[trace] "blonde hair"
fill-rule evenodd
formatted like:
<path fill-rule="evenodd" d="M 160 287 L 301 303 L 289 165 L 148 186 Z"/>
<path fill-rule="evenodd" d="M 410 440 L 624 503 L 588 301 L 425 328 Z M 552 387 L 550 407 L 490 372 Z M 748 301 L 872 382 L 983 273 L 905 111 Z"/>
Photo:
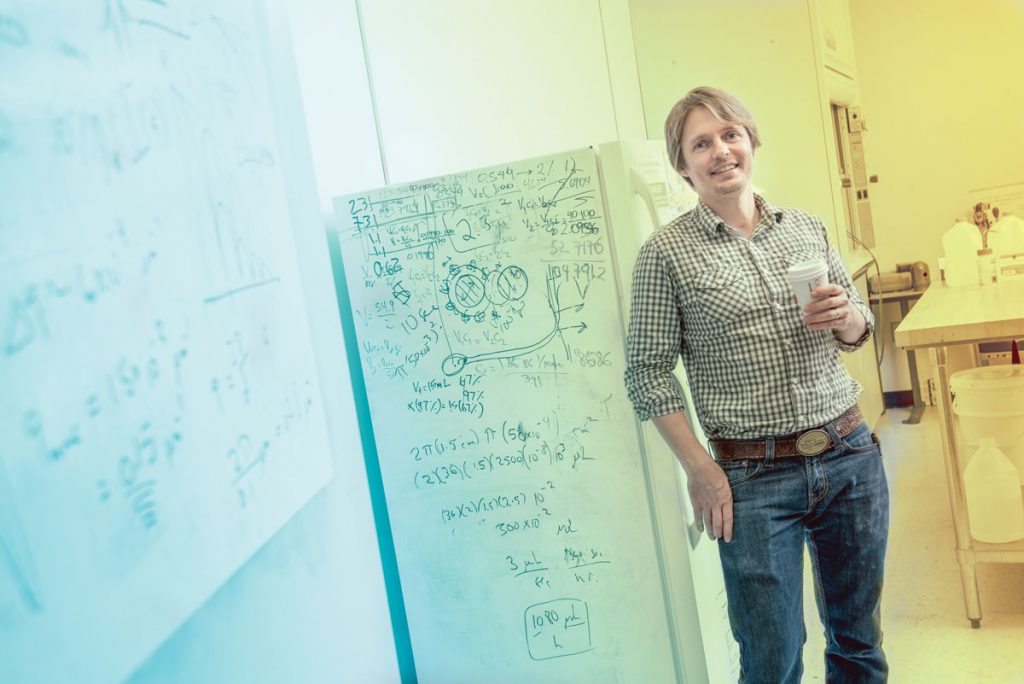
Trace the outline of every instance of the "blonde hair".
<path fill-rule="evenodd" d="M 741 102 L 730 94 L 720 89 L 702 86 L 691 90 L 673 106 L 665 122 L 665 139 L 668 156 L 675 170 L 682 175 L 685 168 L 685 160 L 683 154 L 683 128 L 687 115 L 697 107 L 704 106 L 720 121 L 742 125 L 746 130 L 751 142 L 752 149 L 757 149 L 761 143 L 759 132 L 751 114 Z M 691 180 L 684 175 L 683 179 L 693 187 Z"/>

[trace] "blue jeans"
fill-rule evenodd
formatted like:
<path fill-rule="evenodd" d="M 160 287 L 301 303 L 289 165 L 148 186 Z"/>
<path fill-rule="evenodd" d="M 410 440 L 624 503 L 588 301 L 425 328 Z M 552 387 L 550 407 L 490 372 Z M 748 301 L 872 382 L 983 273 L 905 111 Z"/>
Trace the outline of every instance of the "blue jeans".
<path fill-rule="evenodd" d="M 889 516 L 889 495 L 879 447 L 865 422 L 842 439 L 828 426 L 834 447 L 816 456 L 775 459 L 770 441 L 765 459 L 720 462 L 730 482 L 733 496 L 734 533 L 732 543 L 719 542 L 731 627 L 740 649 L 741 684 L 789 684 L 799 682 L 803 671 L 801 653 L 806 637 L 802 601 L 803 551 L 805 539 L 812 563 L 818 612 L 826 634 L 826 680 L 829 684 L 886 682 L 888 667 L 881 647 L 880 604 Z"/>

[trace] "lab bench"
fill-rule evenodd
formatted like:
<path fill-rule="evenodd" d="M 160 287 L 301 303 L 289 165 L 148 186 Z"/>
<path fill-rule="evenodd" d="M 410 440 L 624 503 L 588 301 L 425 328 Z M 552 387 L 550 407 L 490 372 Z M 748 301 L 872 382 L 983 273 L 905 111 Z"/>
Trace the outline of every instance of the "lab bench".
<path fill-rule="evenodd" d="M 922 296 L 895 331 L 896 345 L 908 350 L 928 349 L 938 390 L 939 418 L 944 458 L 966 614 L 973 628 L 979 628 L 982 615 L 975 566 L 979 563 L 1024 563 L 1024 540 L 1002 544 L 981 543 L 970 536 L 960 455 L 957 443 L 947 367 L 947 348 L 956 345 L 1015 339 L 1024 336 L 1024 280 L 1014 280 L 986 286 L 975 285 L 956 287 L 934 284 Z"/>

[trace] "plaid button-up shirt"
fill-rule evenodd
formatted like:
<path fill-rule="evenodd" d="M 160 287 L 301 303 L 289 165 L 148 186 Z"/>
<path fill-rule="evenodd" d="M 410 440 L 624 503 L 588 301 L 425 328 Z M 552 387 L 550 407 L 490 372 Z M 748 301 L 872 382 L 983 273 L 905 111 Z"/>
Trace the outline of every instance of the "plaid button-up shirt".
<path fill-rule="evenodd" d="M 697 416 L 707 436 L 738 439 L 784 435 L 826 423 L 854 404 L 862 388 L 847 374 L 838 353 L 858 349 L 873 331 L 875 318 L 853 284 L 850 275 L 829 242 L 821 219 L 798 210 L 777 208 L 755 195 L 761 218 L 749 240 L 732 229 L 702 202 L 652 235 L 641 248 L 634 269 L 625 379 L 628 394 L 640 419 L 686 410 L 684 395 L 672 372 L 681 355 L 692 392 Z M 808 331 L 785 274 L 791 264 L 822 256 L 828 261 L 829 281 L 841 285 L 868 323 L 865 335 L 854 344 L 843 343 L 832 330 Z"/>

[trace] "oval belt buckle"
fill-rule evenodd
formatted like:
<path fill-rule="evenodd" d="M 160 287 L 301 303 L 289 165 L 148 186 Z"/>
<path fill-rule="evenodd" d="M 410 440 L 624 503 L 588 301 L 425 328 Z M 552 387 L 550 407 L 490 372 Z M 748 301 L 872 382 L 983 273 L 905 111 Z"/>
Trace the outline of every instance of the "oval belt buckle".
<path fill-rule="evenodd" d="M 814 429 L 801 434 L 797 439 L 795 445 L 796 451 L 803 456 L 812 456 L 817 455 L 825 451 L 828 447 L 831 441 L 827 431 L 820 429 Z"/>

